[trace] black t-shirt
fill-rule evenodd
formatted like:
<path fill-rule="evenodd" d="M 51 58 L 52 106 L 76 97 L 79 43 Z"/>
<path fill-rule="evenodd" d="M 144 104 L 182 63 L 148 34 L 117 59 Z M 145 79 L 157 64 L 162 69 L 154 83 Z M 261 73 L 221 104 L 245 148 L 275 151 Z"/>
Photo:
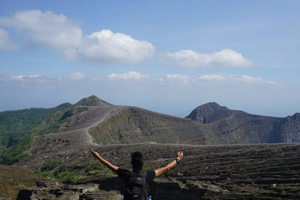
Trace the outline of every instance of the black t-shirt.
<path fill-rule="evenodd" d="M 118 168 L 117 172 L 118 176 L 119 177 L 125 181 L 126 187 L 127 189 L 128 187 L 130 176 L 130 171 L 125 169 Z M 153 170 L 149 170 L 151 171 L 146 171 L 147 173 L 146 178 L 147 190 L 149 191 L 150 184 L 153 180 L 155 177 L 155 171 Z"/>

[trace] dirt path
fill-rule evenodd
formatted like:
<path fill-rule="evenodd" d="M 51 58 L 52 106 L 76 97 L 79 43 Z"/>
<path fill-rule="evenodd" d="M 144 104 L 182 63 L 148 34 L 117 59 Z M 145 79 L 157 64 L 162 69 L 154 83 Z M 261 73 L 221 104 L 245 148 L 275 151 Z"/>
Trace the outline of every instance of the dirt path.
<path fill-rule="evenodd" d="M 89 132 L 90 129 L 107 120 L 112 116 L 123 110 L 126 106 L 89 106 L 87 111 L 81 113 L 77 115 L 71 117 L 67 123 L 63 124 L 58 133 L 47 134 L 42 136 L 36 136 L 31 149 L 26 152 L 32 153 L 32 154 L 40 152 L 47 152 L 49 154 L 56 152 L 70 152 L 87 147 L 92 147 L 94 148 L 99 146 L 98 144 L 94 143 L 93 139 Z"/>
<path fill-rule="evenodd" d="M 92 125 L 86 128 L 85 129 L 84 133 L 86 134 L 87 138 L 87 142 L 94 145 L 99 145 L 95 143 L 94 143 L 93 139 L 89 132 L 89 128 L 90 129 L 97 126 L 98 125 L 106 120 L 107 120 L 115 114 L 119 112 L 123 109 L 124 109 L 124 106 L 117 106 L 111 110 L 102 117 L 102 118 Z M 110 134 L 109 136 L 111 137 Z"/>

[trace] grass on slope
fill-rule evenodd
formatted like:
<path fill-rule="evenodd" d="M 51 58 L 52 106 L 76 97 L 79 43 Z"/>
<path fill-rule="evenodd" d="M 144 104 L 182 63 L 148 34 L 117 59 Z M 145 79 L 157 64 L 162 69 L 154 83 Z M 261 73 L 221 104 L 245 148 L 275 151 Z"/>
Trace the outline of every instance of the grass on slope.
<path fill-rule="evenodd" d="M 16 145 L 4 150 L 0 152 L 0 164 L 5 165 L 12 165 L 18 162 L 31 156 L 33 155 L 25 154 L 21 154 L 30 148 L 33 142 L 33 136 L 27 136 L 26 138 Z"/>
<path fill-rule="evenodd" d="M 129 107 L 120 113 L 112 117 L 107 121 L 100 124 L 96 127 L 90 129 L 90 132 L 97 144 L 115 144 L 122 143 L 127 144 L 134 143 L 147 142 L 170 143 L 206 144 L 211 144 L 209 133 L 204 131 L 202 124 L 195 122 L 191 120 L 174 117 L 157 113 L 134 107 Z"/>
<path fill-rule="evenodd" d="M 30 170 L 26 168 L 20 167 L 14 167 L 2 165 L 0 165 L 0 199 L 11 199 L 13 200 L 17 198 L 20 188 L 27 187 L 29 188 L 37 185 L 42 182 L 48 184 L 55 185 L 55 182 L 43 177 L 41 177 L 35 174 Z"/>
<path fill-rule="evenodd" d="M 22 155 L 21 154 L 30 148 L 32 144 L 34 135 L 42 135 L 50 133 L 54 133 L 58 131 L 61 125 L 67 121 L 70 117 L 86 110 L 85 108 L 81 108 L 77 107 L 69 106 L 71 104 L 67 104 L 64 106 L 59 106 L 62 110 L 53 109 L 56 111 L 45 118 L 33 117 L 27 120 L 28 123 L 23 124 L 23 127 L 16 128 L 12 131 L 1 131 L 0 140 L 2 143 L 2 147 L 0 150 L 0 164 L 5 165 L 11 165 L 31 156 L 26 154 Z M 18 114 L 14 119 L 12 116 L 8 115 L 9 120 L 4 123 L 12 122 L 10 126 L 16 126 L 21 123 L 22 119 Z M 31 109 L 25 115 L 32 116 Z M 35 109 L 33 109 L 32 112 L 37 114 Z M 2 126 L 4 122 L 2 120 Z M 16 111 L 17 114 L 20 113 Z M 1 122 L 0 127 L 1 129 Z M 16 123 L 13 122 L 16 121 Z"/>
<path fill-rule="evenodd" d="M 61 105 L 54 108 L 47 109 L 41 108 L 35 108 L 13 111 L 8 111 L 0 112 L 0 143 L 1 149 L 10 147 L 17 144 L 19 142 L 26 136 L 30 135 L 33 133 L 42 132 L 48 133 L 56 128 L 55 123 L 53 123 L 54 119 L 50 124 L 51 119 L 58 115 L 55 113 L 60 113 L 72 105 L 68 103 L 66 103 Z M 55 122 L 59 122 L 56 119 Z"/>
<path fill-rule="evenodd" d="M 52 180 L 58 181 L 61 185 L 68 184 L 73 184 L 77 182 L 80 177 L 83 177 L 91 175 L 100 174 L 115 174 L 112 172 L 102 164 L 98 162 L 97 163 L 93 163 L 87 162 L 89 163 L 77 164 L 76 162 L 75 166 L 67 166 L 63 164 L 63 159 L 53 162 L 46 163 L 43 168 L 34 171 L 34 173 L 40 176 L 46 177 Z"/>

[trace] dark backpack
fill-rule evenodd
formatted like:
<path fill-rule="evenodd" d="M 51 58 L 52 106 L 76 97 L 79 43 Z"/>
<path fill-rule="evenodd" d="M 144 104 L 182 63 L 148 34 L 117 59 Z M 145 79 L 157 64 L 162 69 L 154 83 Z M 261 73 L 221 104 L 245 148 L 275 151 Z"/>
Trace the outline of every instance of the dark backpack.
<path fill-rule="evenodd" d="M 128 186 L 127 191 L 127 195 L 128 199 L 145 200 L 146 200 L 148 195 L 147 186 L 146 180 L 147 172 L 141 171 L 137 172 L 133 171 L 131 172 L 130 173 L 130 177 Z"/>

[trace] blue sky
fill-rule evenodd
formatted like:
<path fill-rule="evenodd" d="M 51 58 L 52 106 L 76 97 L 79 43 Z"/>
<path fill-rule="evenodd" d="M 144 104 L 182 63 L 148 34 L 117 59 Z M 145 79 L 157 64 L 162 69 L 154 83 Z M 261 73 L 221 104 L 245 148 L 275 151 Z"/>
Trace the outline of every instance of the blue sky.
<path fill-rule="evenodd" d="M 300 112 L 300 80 L 300 17 L 299 13 L 300 1 L 296 0 L 250 1 L 221 0 L 217 1 L 202 0 L 178 1 L 165 0 L 157 1 L 43 1 L 21 1 L 3 0 L 0 4 L 0 111 L 37 107 L 53 107 L 65 102 L 75 103 L 86 96 L 95 95 L 104 100 L 117 105 L 132 105 L 158 112 L 183 117 L 188 115 L 197 106 L 210 102 L 216 102 L 231 109 L 242 110 L 252 114 L 282 117 Z"/>

